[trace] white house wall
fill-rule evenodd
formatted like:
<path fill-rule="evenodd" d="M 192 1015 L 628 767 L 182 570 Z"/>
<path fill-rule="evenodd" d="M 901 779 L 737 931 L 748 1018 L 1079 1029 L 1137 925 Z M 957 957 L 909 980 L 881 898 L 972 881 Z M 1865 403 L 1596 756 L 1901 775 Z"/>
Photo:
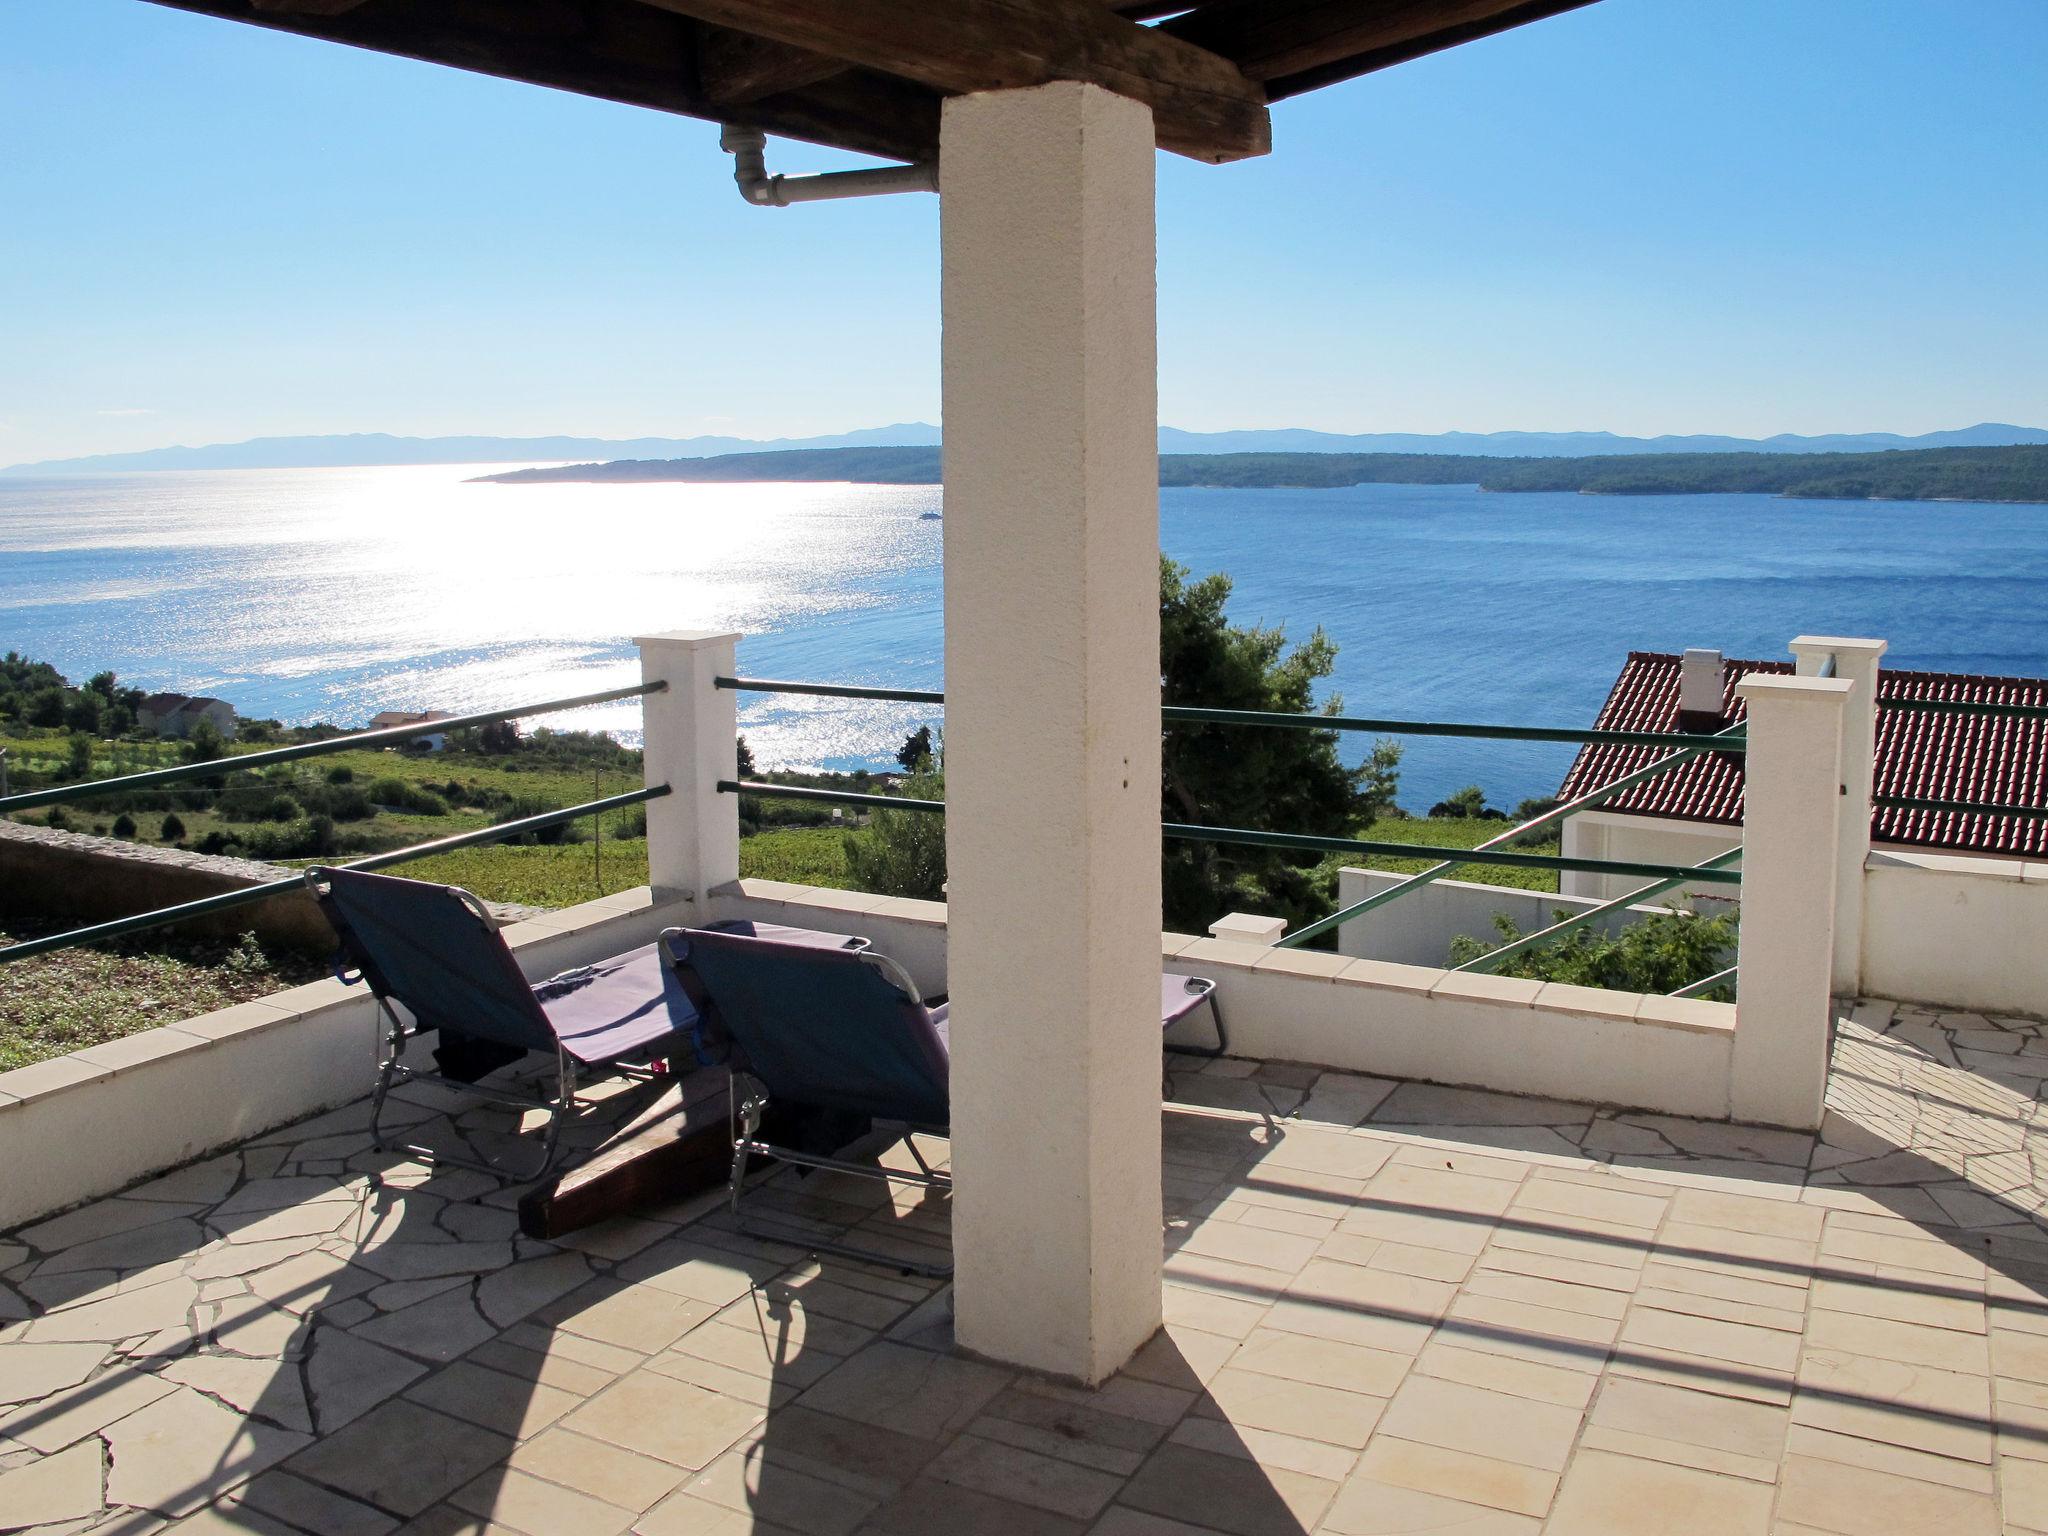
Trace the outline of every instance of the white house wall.
<path fill-rule="evenodd" d="M 1587 810 L 1566 818 L 1563 824 L 1561 853 L 1566 857 L 1621 860 L 1687 866 L 1699 864 L 1741 842 L 1741 828 L 1726 825 Z M 1560 880 L 1564 894 L 1610 901 L 1648 883 L 1647 877 L 1564 871 Z M 1679 888 L 1678 894 L 1691 895 L 1696 906 L 1729 899 L 1736 887 L 1709 882 Z"/>

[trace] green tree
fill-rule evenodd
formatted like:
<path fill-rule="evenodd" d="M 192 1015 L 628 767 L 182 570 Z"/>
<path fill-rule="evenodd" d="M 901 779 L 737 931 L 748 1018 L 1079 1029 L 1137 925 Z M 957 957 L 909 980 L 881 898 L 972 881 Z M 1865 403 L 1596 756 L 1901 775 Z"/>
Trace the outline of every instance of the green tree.
<path fill-rule="evenodd" d="M 1496 974 L 1634 992 L 1667 994 L 1717 973 L 1732 962 L 1738 935 L 1739 912 L 1733 908 L 1725 914 L 1709 917 L 1690 910 L 1674 910 L 1639 919 L 1612 937 L 1585 923 L 1548 943 L 1514 956 L 1498 965 Z M 1460 965 L 1500 947 L 1460 934 L 1451 944 L 1450 965 Z M 1523 934 L 1506 914 L 1496 914 L 1492 922 L 1503 944 L 1518 940 Z M 1732 1000 L 1733 993 L 1724 985 L 1702 995 L 1712 1000 Z M 1571 913 L 1558 908 L 1552 919 L 1561 922 Z"/>
<path fill-rule="evenodd" d="M 1164 731 L 1162 805 L 1166 821 L 1344 837 L 1392 808 L 1398 784 L 1399 744 L 1381 740 L 1363 767 L 1345 767 L 1335 730 L 1255 729 L 1214 724 L 1175 724 Z M 1161 669 L 1166 703 L 1296 713 L 1340 714 L 1342 699 L 1332 695 L 1316 710 L 1314 689 L 1334 668 L 1337 648 L 1320 627 L 1291 650 L 1282 628 L 1232 625 L 1225 614 L 1233 583 L 1221 572 L 1191 582 L 1187 567 L 1161 560 Z M 1331 910 L 1333 876 L 1316 854 L 1171 839 L 1165 844 L 1164 918 L 1168 928 L 1199 933 L 1228 910 L 1248 910 L 1285 917 L 1292 925 Z"/>
<path fill-rule="evenodd" d="M 934 756 L 933 734 L 928 723 L 910 733 L 896 755 L 896 759 L 905 771 L 913 773 Z"/>
<path fill-rule="evenodd" d="M 118 815 L 112 825 L 112 832 L 115 837 L 126 839 L 134 839 L 138 827 L 132 816 L 125 811 Z"/>
<path fill-rule="evenodd" d="M 1176 725 L 1162 736 L 1162 806 L 1166 821 L 1346 836 L 1393 808 L 1401 753 L 1397 742 L 1380 741 L 1360 768 L 1342 764 L 1337 731 Z M 1160 583 L 1161 660 L 1166 702 L 1301 713 L 1314 711 L 1314 688 L 1333 668 L 1337 648 L 1320 629 L 1291 651 L 1281 629 L 1231 626 L 1225 615 L 1231 581 L 1219 573 L 1191 583 L 1185 567 L 1162 560 Z M 1163 920 L 1170 927 L 1199 933 L 1227 910 L 1247 909 L 1304 921 L 1332 908 L 1334 869 L 1317 855 L 1171 839 L 1164 845 Z M 870 827 L 847 838 L 847 869 L 857 887 L 888 894 L 937 897 L 945 881 L 943 821 L 930 813 L 878 811 Z M 905 791 L 916 798 L 943 798 L 943 768 L 930 763 L 907 782 Z M 1320 712 L 1338 714 L 1342 701 L 1332 696 Z"/>
<path fill-rule="evenodd" d="M 158 832 L 162 842 L 175 843 L 183 840 L 186 835 L 186 828 L 180 817 L 174 813 L 164 815 Z"/>
<path fill-rule="evenodd" d="M 1427 814 L 1433 818 L 1477 819 L 1484 816 L 1488 809 L 1483 789 L 1477 784 L 1465 786 L 1431 807 Z"/>
<path fill-rule="evenodd" d="M 875 810 L 867 828 L 845 835 L 846 867 L 855 889 L 930 900 L 942 899 L 946 880 L 945 817 L 929 811 Z M 915 799 L 944 800 L 943 767 L 928 757 L 904 782 L 904 794 Z"/>
<path fill-rule="evenodd" d="M 68 737 L 65 776 L 70 779 L 79 780 L 90 778 L 92 772 L 93 738 L 82 732 L 75 732 Z"/>
<path fill-rule="evenodd" d="M 70 730 L 96 736 L 100 734 L 107 701 L 96 691 L 87 689 L 72 692 L 67 699 L 65 710 L 65 725 Z"/>
<path fill-rule="evenodd" d="M 217 726 L 210 720 L 202 716 L 195 721 L 185 742 L 185 754 L 187 761 L 197 763 L 217 760 L 225 754 L 225 741 Z"/>

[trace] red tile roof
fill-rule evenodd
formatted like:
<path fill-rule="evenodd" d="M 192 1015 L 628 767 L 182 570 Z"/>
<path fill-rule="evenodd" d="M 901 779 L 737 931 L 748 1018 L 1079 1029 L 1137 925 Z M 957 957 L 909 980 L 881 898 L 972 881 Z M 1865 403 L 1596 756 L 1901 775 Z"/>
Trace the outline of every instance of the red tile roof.
<path fill-rule="evenodd" d="M 1982 676 L 1880 668 L 1874 794 L 1878 796 L 1987 802 L 2048 808 L 2048 720 L 1884 708 L 1891 700 L 1930 699 L 2048 706 L 2048 679 Z M 2048 856 L 2048 821 L 2012 816 L 1920 811 L 1880 806 L 1873 809 L 1874 842 L 2006 855 Z M 1740 824 L 1744 786 L 1743 759 L 1739 754 L 1704 754 L 1601 805 L 1601 810 L 1724 824 Z M 1595 724 L 1598 729 L 1677 731 L 1681 658 L 1672 653 L 1631 652 Z M 1663 755 L 1658 748 L 1592 745 L 1581 750 L 1558 793 L 1562 800 L 1583 794 Z M 1748 673 L 1790 674 L 1792 662 L 1728 660 L 1723 665 L 1723 717 L 1727 724 L 1747 717 L 1734 686 Z"/>

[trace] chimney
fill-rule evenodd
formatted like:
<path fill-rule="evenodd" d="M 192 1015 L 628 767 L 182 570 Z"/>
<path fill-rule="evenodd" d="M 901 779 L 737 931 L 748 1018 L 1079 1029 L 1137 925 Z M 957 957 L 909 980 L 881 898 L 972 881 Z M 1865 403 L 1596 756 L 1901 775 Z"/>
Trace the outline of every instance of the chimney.
<path fill-rule="evenodd" d="M 1688 648 L 1681 659 L 1678 730 L 1691 734 L 1709 734 L 1722 729 L 1726 722 L 1723 712 L 1724 692 L 1724 657 L 1718 649 Z"/>

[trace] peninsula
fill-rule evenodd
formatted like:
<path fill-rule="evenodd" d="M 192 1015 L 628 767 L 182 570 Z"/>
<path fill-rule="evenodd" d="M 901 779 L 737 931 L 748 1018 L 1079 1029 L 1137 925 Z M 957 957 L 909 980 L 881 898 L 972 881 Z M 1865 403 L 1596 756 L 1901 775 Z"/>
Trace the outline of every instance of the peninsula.
<path fill-rule="evenodd" d="M 1739 493 L 1818 499 L 1937 500 L 2048 503 L 2048 446 L 2003 446 L 1825 454 L 1748 452 L 1505 458 L 1442 454 L 1287 452 L 1160 455 L 1160 484 L 1167 487 L 1330 488 L 1373 483 L 1476 485 L 1489 491 L 1564 491 L 1616 495 Z M 942 479 L 937 446 L 837 448 L 726 454 L 705 458 L 621 461 L 525 469 L 478 478 L 500 484 L 567 482 L 837 482 L 935 485 Z"/>

